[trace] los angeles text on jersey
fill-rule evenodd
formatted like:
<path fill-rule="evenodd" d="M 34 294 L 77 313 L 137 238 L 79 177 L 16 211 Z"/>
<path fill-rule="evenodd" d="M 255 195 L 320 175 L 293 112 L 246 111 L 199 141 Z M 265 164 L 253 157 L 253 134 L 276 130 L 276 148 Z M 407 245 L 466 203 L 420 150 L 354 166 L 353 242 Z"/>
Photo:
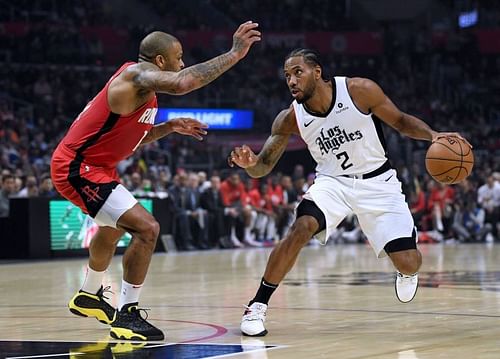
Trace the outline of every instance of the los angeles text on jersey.
<path fill-rule="evenodd" d="M 139 123 L 151 124 L 154 125 L 156 114 L 158 110 L 157 108 L 147 108 L 139 119 L 138 122 Z"/>
<path fill-rule="evenodd" d="M 363 138 L 363 133 L 359 130 L 352 132 L 347 133 L 345 129 L 340 129 L 339 125 L 325 130 L 323 127 L 320 132 L 320 136 L 316 137 L 315 143 L 319 146 L 322 155 L 329 153 L 330 150 L 336 151 L 340 148 L 342 144 L 353 141 L 359 140 Z"/>

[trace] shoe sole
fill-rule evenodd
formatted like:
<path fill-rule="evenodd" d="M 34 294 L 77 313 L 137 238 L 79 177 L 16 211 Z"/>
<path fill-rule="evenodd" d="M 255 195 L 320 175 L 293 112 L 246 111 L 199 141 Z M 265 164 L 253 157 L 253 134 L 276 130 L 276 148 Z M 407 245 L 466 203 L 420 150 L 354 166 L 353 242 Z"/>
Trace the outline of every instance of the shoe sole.
<path fill-rule="evenodd" d="M 103 315 L 103 311 L 99 309 L 93 309 L 77 307 L 73 302 L 69 304 L 69 311 L 75 315 L 82 317 L 92 317 L 97 319 L 101 323 L 109 325 L 113 323 L 116 318 L 116 312 L 114 315 L 112 319 L 110 320 L 105 313 Z"/>
<path fill-rule="evenodd" d="M 123 328 L 111 328 L 110 332 L 110 336 L 115 339 L 129 340 L 144 341 L 154 341 L 163 340 L 165 336 L 153 336 L 147 337 L 143 335 L 136 333 L 129 329 Z"/>
<path fill-rule="evenodd" d="M 267 335 L 268 331 L 266 330 L 265 330 L 261 332 L 256 334 L 250 335 L 252 334 L 248 334 L 242 331 L 242 335 L 244 336 L 251 337 L 261 337 Z"/>

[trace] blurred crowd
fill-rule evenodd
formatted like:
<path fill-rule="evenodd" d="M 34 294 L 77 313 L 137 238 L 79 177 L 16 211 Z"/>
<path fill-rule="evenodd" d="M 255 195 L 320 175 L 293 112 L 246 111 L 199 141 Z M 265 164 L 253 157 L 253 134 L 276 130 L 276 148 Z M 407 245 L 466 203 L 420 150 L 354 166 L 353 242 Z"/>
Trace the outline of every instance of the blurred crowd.
<path fill-rule="evenodd" d="M 391 163 L 397 169 L 423 241 L 494 241 L 499 239 L 500 177 L 500 56 L 479 53 L 477 41 L 470 32 L 448 25 L 445 37 L 439 41 L 432 40 L 433 25 L 388 23 L 367 26 L 383 34 L 384 54 L 366 56 L 326 53 L 322 54 L 324 70 L 330 76 L 359 76 L 374 79 L 401 109 L 422 118 L 438 131 L 459 131 L 473 144 L 476 162 L 472 175 L 460 185 L 447 186 L 436 183 L 426 174 L 423 162 L 427 143 L 404 138 L 392 129 L 384 128 Z M 78 1 L 70 6 L 53 2 L 35 1 L 19 1 L 0 16 L 0 21 L 30 22 L 30 29 L 22 37 L 12 37 L 0 23 L 0 105 L 0 216 L 8 216 L 8 198 L 15 196 L 56 196 L 48 175 L 51 153 L 73 120 L 89 100 L 97 93 L 117 67 L 103 65 L 103 45 L 97 37 L 83 36 L 79 29 L 83 26 L 106 24 L 120 25 L 104 1 Z M 138 196 L 169 197 L 176 214 L 173 229 L 177 245 L 181 249 L 269 245 L 283 236 L 293 217 L 293 208 L 314 178 L 312 167 L 285 168 L 260 181 L 251 180 L 241 173 L 227 169 L 226 157 L 230 149 L 222 143 L 208 146 L 180 136 L 173 135 L 156 143 L 144 146 L 119 166 L 123 183 Z M 273 117 L 282 109 L 289 106 L 291 99 L 282 76 L 282 61 L 291 48 L 282 44 L 275 44 L 272 49 L 255 46 L 249 57 L 208 87 L 184 96 L 159 96 L 159 106 L 180 107 L 235 107 L 255 110 L 253 134 L 268 134 Z M 341 31 L 359 27 L 347 14 L 345 3 L 314 1 L 290 0 L 283 2 L 270 2 L 262 6 L 257 17 L 263 31 Z M 215 10 L 209 16 L 198 19 L 193 11 L 175 19 L 162 3 L 147 1 L 143 2 L 169 23 L 166 30 L 175 33 L 182 29 L 226 29 L 243 20 L 239 14 L 244 13 L 230 1 L 214 0 L 203 3 Z M 356 242 L 364 240 L 355 218 L 347 218 L 332 237 L 332 242 Z M 185 63 L 189 65 L 217 55 L 222 49 L 195 47 L 185 51 Z M 129 59 L 134 61 L 138 41 L 151 28 L 132 24 L 125 27 L 130 39 Z M 499 11 L 486 1 L 488 14 L 485 25 L 500 28 Z M 283 6 L 292 6 L 291 16 L 282 16 Z M 181 11 L 188 2 L 176 2 L 174 8 Z M 4 50 L 9 50 L 9 61 L 3 61 Z M 243 5 L 251 8 L 257 1 L 248 1 Z M 332 12 L 336 15 L 336 22 L 330 22 Z M 23 4 L 31 9 L 22 12 Z"/>

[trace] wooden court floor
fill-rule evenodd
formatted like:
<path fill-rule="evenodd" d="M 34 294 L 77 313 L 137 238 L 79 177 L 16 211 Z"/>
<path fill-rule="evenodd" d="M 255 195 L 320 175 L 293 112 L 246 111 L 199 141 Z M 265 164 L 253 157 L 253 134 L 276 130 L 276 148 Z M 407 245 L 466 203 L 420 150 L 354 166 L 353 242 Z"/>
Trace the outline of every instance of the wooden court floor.
<path fill-rule="evenodd" d="M 392 266 L 387 259 L 377 259 L 370 248 L 364 245 L 343 245 L 311 246 L 304 249 L 296 266 L 271 299 L 267 320 L 268 336 L 258 339 L 240 337 L 239 323 L 244 306 L 253 295 L 271 249 L 249 249 L 160 254 L 154 256 L 142 297 L 141 305 L 150 309 L 149 318 L 166 332 L 166 342 L 143 345 L 109 341 L 107 327 L 92 319 L 72 316 L 66 307 L 67 301 L 80 286 L 86 264 L 86 259 L 35 261 L 0 264 L 0 358 L 91 358 L 194 358 L 217 357 L 252 358 L 371 358 L 375 359 L 500 358 L 500 245 L 468 244 L 420 245 L 424 256 L 419 292 L 412 303 L 400 304 L 394 295 Z M 115 257 L 106 279 L 117 294 L 121 280 L 121 257 Z M 111 301 L 117 302 L 116 294 Z"/>

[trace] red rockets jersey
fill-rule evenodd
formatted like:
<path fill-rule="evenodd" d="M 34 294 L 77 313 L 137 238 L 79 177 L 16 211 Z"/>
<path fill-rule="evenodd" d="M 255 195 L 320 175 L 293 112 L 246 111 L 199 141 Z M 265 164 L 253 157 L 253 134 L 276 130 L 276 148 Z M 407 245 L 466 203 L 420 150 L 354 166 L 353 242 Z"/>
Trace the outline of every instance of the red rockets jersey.
<path fill-rule="evenodd" d="M 108 168 L 115 167 L 119 162 L 132 154 L 138 147 L 143 139 L 153 126 L 157 110 L 157 100 L 156 96 L 132 113 L 125 115 L 116 114 L 111 111 L 107 100 L 108 88 L 111 81 L 129 66 L 135 64 L 134 62 L 127 62 L 118 69 L 105 86 L 87 105 L 73 123 L 59 146 L 64 146 L 82 160 L 91 165 Z"/>

